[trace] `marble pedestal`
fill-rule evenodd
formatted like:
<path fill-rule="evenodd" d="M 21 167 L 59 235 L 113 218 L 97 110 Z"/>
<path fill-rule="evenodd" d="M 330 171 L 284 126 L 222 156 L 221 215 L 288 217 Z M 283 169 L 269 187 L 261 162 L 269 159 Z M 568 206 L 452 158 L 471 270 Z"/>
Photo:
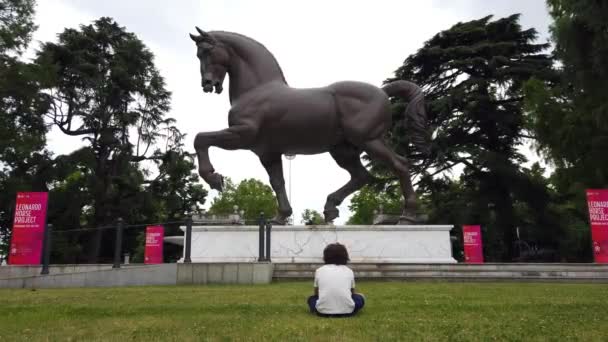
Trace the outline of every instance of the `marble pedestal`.
<path fill-rule="evenodd" d="M 381 225 L 377 226 L 273 226 L 271 236 L 271 261 L 277 263 L 315 263 L 322 262 L 322 251 L 328 243 L 339 242 L 345 245 L 349 251 L 351 262 L 372 263 L 457 263 L 451 253 L 451 245 L 449 231 L 454 227 L 451 225 Z M 258 260 L 259 230 L 257 226 L 198 226 L 192 227 L 191 262 L 254 262 Z M 168 237 L 165 241 L 179 244 L 183 244 L 184 237 Z"/>

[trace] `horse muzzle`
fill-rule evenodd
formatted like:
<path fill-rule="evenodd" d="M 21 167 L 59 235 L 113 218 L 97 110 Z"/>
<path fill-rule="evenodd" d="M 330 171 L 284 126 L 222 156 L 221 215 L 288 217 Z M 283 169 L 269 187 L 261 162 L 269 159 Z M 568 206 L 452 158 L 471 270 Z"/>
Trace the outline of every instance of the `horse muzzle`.
<path fill-rule="evenodd" d="M 223 89 L 222 84 L 219 82 L 213 82 L 215 83 L 209 82 L 205 82 L 203 85 L 203 91 L 206 93 L 210 93 L 214 91 L 215 89 L 215 93 L 220 94 L 222 93 Z"/>

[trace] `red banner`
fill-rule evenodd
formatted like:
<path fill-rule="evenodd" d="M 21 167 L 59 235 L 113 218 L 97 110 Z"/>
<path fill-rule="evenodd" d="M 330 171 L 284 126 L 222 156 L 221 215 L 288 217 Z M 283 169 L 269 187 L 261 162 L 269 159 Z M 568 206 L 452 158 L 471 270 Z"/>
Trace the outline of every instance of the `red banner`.
<path fill-rule="evenodd" d="M 164 226 L 148 226 L 146 229 L 145 259 L 145 264 L 158 264 L 163 263 L 163 250 L 164 230 Z"/>
<path fill-rule="evenodd" d="M 48 192 L 19 192 L 17 195 L 10 248 L 9 253 L 9 264 L 14 265 L 37 265 L 41 264 L 41 260 L 47 212 Z"/>
<path fill-rule="evenodd" d="M 590 219 L 593 248 L 594 259 L 596 263 L 608 263 L 608 189 L 588 189 L 587 194 L 588 206 Z"/>
<path fill-rule="evenodd" d="M 467 263 L 484 263 L 482 243 L 481 228 L 479 225 L 464 225 L 463 228 L 463 234 L 465 261 Z"/>

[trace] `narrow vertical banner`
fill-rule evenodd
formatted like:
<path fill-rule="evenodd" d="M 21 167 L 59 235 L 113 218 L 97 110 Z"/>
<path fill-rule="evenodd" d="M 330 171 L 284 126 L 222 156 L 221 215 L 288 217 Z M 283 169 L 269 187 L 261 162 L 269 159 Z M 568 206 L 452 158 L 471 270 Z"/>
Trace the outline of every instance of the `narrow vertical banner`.
<path fill-rule="evenodd" d="M 164 226 L 148 226 L 146 229 L 146 236 L 145 253 L 144 264 L 159 264 L 163 263 L 163 252 L 164 230 Z"/>
<path fill-rule="evenodd" d="M 41 261 L 45 228 L 46 224 L 48 196 L 48 192 L 19 192 L 17 194 L 13 225 L 9 254 L 9 264 L 14 265 L 40 265 Z"/>
<path fill-rule="evenodd" d="M 596 263 L 608 263 L 608 189 L 587 189 L 587 197 L 590 220 L 594 259 Z"/>
<path fill-rule="evenodd" d="M 484 263 L 481 231 L 481 227 L 478 225 L 464 225 L 463 228 L 463 234 L 465 261 L 467 263 Z"/>

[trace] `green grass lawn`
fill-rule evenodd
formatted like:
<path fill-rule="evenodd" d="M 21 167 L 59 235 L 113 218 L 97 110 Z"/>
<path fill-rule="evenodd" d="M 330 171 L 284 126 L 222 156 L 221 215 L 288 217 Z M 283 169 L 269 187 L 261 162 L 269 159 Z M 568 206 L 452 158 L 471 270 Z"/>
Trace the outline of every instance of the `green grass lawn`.
<path fill-rule="evenodd" d="M 308 314 L 304 299 L 311 293 L 311 282 L 283 283 L 255 286 L 204 286 L 65 289 L 19 290 L 0 290 L 0 341 L 33 340 L 100 340 L 111 341 L 134 340 L 262 340 L 283 341 L 440 340 L 510 340 L 514 341 L 555 340 L 608 341 L 608 286 L 601 284 L 462 283 L 362 282 L 357 286 L 367 297 L 366 307 L 355 318 L 319 318 Z"/>

